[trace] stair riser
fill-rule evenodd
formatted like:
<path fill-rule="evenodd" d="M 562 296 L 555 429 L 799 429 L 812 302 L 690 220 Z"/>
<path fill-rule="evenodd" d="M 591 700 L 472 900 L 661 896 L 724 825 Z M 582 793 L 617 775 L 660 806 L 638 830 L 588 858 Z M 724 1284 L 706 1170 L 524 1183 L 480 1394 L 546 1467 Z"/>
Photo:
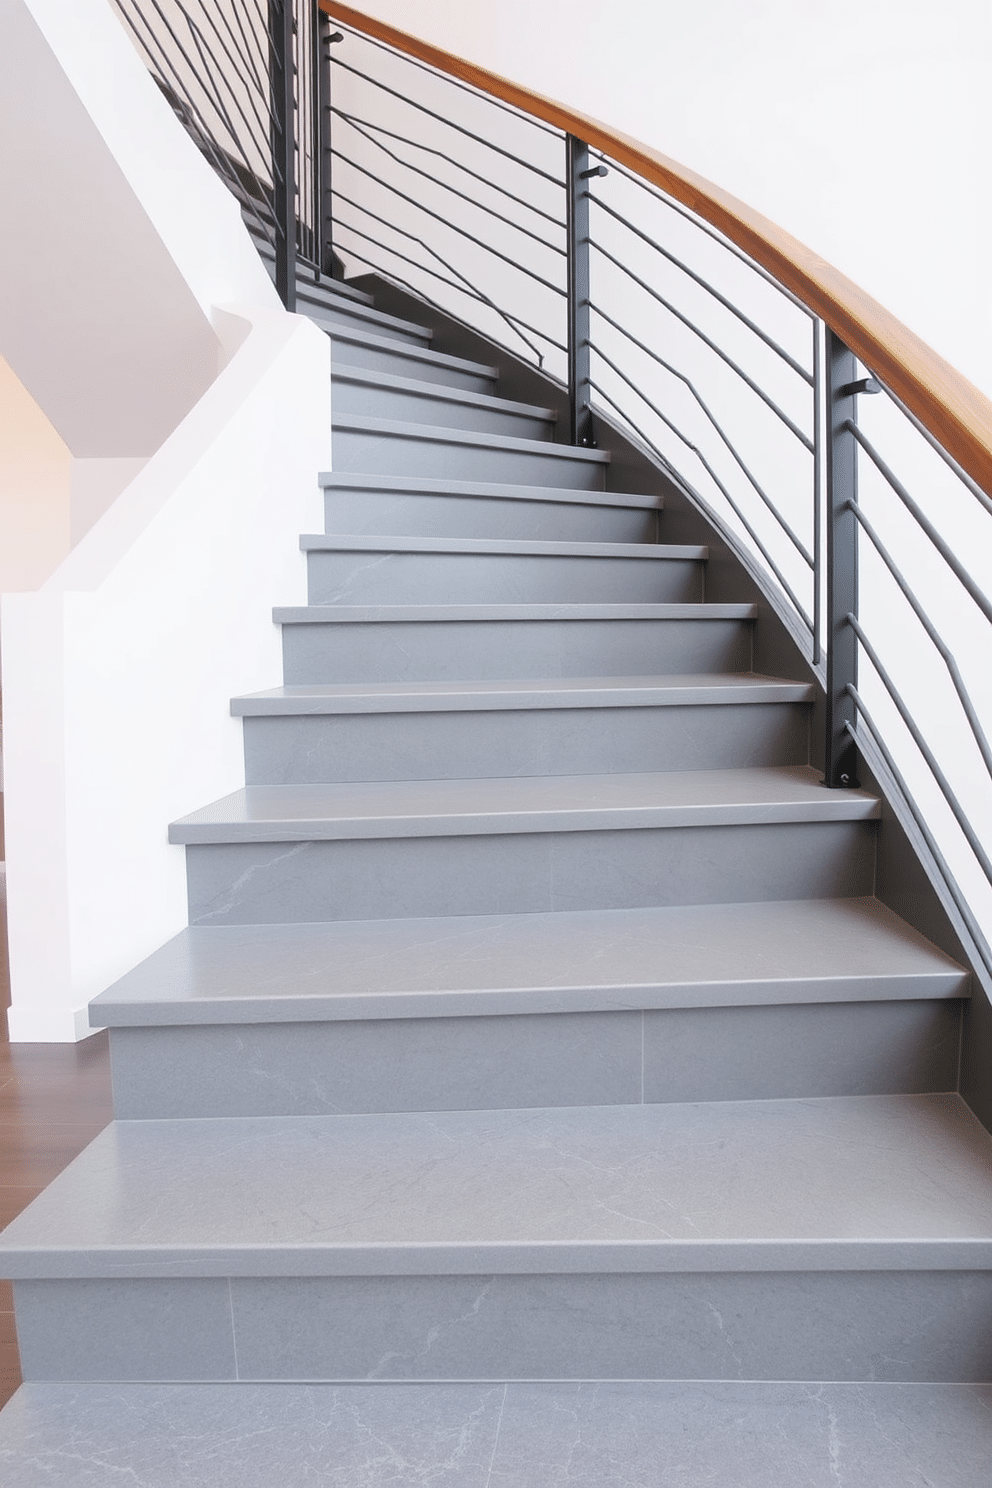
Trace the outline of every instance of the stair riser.
<path fill-rule="evenodd" d="M 404 495 L 370 491 L 328 491 L 325 495 L 325 529 L 328 534 L 536 539 L 564 541 L 655 542 L 659 533 L 657 512 L 638 508 L 604 507 L 576 503 L 414 494 Z"/>
<path fill-rule="evenodd" d="M 548 1014 L 113 1029 L 111 1035 L 115 1113 L 118 1119 L 195 1118 L 514 1108 L 921 1093 L 955 1088 L 961 1003 L 920 1001 L 674 1009 L 637 1010 L 638 988 L 612 993 L 628 1010 Z"/>
<path fill-rule="evenodd" d="M 415 378 L 425 383 L 479 393 L 491 396 L 495 395 L 497 378 L 403 354 L 399 349 L 350 340 L 343 340 L 332 334 L 332 362 L 335 370 L 342 370 L 346 367 L 355 367 L 396 376 Z"/>
<path fill-rule="evenodd" d="M 478 405 L 448 398 L 441 389 L 423 393 L 351 382 L 342 373 L 332 378 L 332 407 L 335 417 L 350 414 L 423 424 L 440 428 L 456 428 L 517 438 L 549 440 L 554 428 L 554 421 L 540 416 Z"/>
<path fill-rule="evenodd" d="M 342 326 L 351 330 L 364 331 L 379 337 L 419 347 L 429 348 L 431 338 L 379 318 L 374 312 L 363 312 L 359 307 L 353 308 L 343 301 L 339 300 L 332 304 L 309 304 L 300 307 L 302 312 L 311 316 L 321 328 L 331 334 L 333 326 Z"/>
<path fill-rule="evenodd" d="M 447 1275 L 36 1281 L 14 1283 L 20 1350 L 25 1380 L 355 1380 L 678 1379 L 971 1381 L 988 1379 L 992 1370 L 992 1274 L 909 1270 L 872 1272 L 815 1271 L 569 1275 Z"/>
<path fill-rule="evenodd" d="M 309 603 L 313 604 L 522 603 L 697 603 L 703 599 L 703 563 L 688 559 L 652 559 L 505 554 L 342 552 L 310 551 L 307 555 Z"/>
<path fill-rule="evenodd" d="M 409 622 L 338 624 L 288 624 L 283 626 L 284 681 L 288 684 L 352 682 L 481 680 L 675 674 L 714 671 L 747 671 L 751 665 L 751 622 L 730 620 L 548 620 L 541 621 Z"/>
<path fill-rule="evenodd" d="M 539 450 L 515 450 L 468 443 L 450 443 L 437 439 L 337 428 L 334 434 L 334 467 L 336 471 L 490 482 L 500 482 L 586 490 L 605 490 L 604 463 L 558 455 L 550 443 L 546 453 Z"/>
<path fill-rule="evenodd" d="M 469 778 L 610 773 L 805 764 L 808 758 L 809 731 L 808 708 L 800 704 L 512 710 L 247 717 L 243 720 L 247 785 L 369 780 Z"/>
<path fill-rule="evenodd" d="M 411 837 L 329 841 L 205 844 L 186 846 L 190 924 L 292 923 L 419 916 L 510 913 L 857 896 L 872 892 L 874 864 L 874 822 L 734 826 L 441 837 Z"/>

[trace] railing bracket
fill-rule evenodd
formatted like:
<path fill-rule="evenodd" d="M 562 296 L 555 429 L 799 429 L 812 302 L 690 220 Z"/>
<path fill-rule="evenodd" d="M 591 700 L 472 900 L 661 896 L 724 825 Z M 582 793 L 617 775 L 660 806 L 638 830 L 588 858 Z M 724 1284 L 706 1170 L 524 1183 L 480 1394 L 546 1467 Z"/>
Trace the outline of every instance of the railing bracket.
<path fill-rule="evenodd" d="M 881 384 L 873 377 L 869 376 L 847 384 L 837 390 L 840 397 L 849 397 L 861 394 L 871 395 L 880 393 L 882 389 Z"/>
<path fill-rule="evenodd" d="M 594 177 L 605 177 L 609 175 L 609 168 L 603 164 L 600 164 L 580 172 L 580 179 L 586 179 Z"/>

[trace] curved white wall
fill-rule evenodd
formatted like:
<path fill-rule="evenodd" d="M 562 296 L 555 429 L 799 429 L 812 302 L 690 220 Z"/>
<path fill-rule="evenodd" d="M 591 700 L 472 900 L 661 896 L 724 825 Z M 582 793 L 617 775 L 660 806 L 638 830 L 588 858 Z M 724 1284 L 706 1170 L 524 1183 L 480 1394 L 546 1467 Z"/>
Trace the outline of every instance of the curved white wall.
<path fill-rule="evenodd" d="M 648 0 L 502 0 L 498 7 L 455 0 L 359 0 L 357 8 L 603 120 L 645 141 L 725 187 L 806 242 L 896 314 L 986 392 L 992 396 L 992 281 L 988 270 L 992 227 L 992 5 L 984 0 L 917 0 L 701 0 L 679 5 Z"/>

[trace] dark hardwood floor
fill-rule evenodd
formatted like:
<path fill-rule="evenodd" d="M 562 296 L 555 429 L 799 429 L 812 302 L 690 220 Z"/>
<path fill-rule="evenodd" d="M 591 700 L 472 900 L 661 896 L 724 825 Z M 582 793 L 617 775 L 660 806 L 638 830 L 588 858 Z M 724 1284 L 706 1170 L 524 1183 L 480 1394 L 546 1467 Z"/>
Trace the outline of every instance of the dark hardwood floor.
<path fill-rule="evenodd" d="M 7 1039 L 6 1008 L 9 1003 L 5 882 L 0 895 L 0 1086 L 0 1230 L 11 1221 L 112 1119 L 108 1038 L 103 1032 L 79 1044 L 10 1044 Z M 0 1407 L 6 1402 L 21 1383 L 9 1281 L 0 1281 Z"/>

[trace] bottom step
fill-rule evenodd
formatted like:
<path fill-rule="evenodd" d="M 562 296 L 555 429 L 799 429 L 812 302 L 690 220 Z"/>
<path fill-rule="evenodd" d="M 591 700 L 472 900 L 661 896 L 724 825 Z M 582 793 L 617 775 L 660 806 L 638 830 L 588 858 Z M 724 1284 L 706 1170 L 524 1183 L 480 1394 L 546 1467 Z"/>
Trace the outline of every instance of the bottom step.
<path fill-rule="evenodd" d="M 425 1488 L 602 1488 L 613 1484 L 639 1488 L 835 1488 L 844 1484 L 875 1488 L 975 1488 L 987 1482 L 992 1448 L 992 1388 L 961 1385 L 578 1382 L 574 1383 L 340 1386 L 24 1385 L 0 1416 L 0 1480 L 20 1488 L 104 1488 L 124 1483 L 150 1488 L 292 1488 Z"/>

